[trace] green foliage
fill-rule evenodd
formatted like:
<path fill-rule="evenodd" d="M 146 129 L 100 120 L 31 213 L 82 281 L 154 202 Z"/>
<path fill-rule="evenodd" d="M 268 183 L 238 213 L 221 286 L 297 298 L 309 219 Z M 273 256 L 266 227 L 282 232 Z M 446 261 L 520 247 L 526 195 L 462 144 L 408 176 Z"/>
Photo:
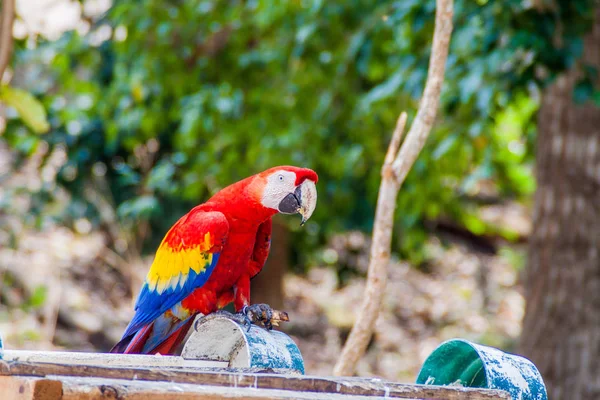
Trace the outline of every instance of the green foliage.
<path fill-rule="evenodd" d="M 312 167 L 319 172 L 319 206 L 298 246 L 318 244 L 327 233 L 353 228 L 370 230 L 379 181 L 379 170 L 397 114 L 404 109 L 414 115 L 426 78 L 435 4 L 434 0 L 359 1 L 176 1 L 142 0 L 117 3 L 83 35 L 71 31 L 55 42 L 45 42 L 31 50 L 18 51 L 18 66 L 33 70 L 38 79 L 28 83 L 48 109 L 52 131 L 43 138 L 53 146 L 66 145 L 69 158 L 58 176 L 60 184 L 75 196 L 67 210 L 69 219 L 86 217 L 101 224 L 101 214 L 85 195 L 85 186 L 105 180 L 120 217 L 134 221 L 151 220 L 156 241 L 176 217 L 226 184 L 279 163 Z M 592 0 L 558 0 L 552 12 L 535 10 L 522 1 L 457 0 L 455 12 L 455 24 L 440 115 L 435 130 L 400 193 L 396 217 L 398 230 L 396 249 L 419 260 L 425 235 L 423 221 L 445 215 L 462 222 L 475 233 L 485 233 L 488 227 L 479 220 L 474 203 L 469 200 L 490 183 L 494 193 L 515 197 L 529 195 L 534 188 L 530 165 L 537 90 L 582 55 L 582 34 L 588 26 L 593 4 Z M 38 143 L 12 123 L 6 135 L 14 147 L 25 151 Z"/>
<path fill-rule="evenodd" d="M 512 248 L 507 246 L 501 248 L 499 252 L 502 257 L 513 266 L 514 270 L 521 271 L 525 268 L 526 262 L 526 255 L 524 251 Z"/>
<path fill-rule="evenodd" d="M 37 286 L 34 290 L 23 306 L 26 310 L 37 309 L 42 307 L 46 301 L 48 289 L 46 286 Z"/>
<path fill-rule="evenodd" d="M 123 219 L 149 219 L 153 213 L 158 207 L 158 203 L 155 197 L 146 195 L 133 198 L 132 200 L 128 200 L 121 203 L 117 209 L 117 215 Z"/>
<path fill-rule="evenodd" d="M 4 102 L 5 104 L 14 108 L 17 112 L 24 123 L 32 130 L 37 133 L 44 133 L 48 131 L 50 127 L 46 117 L 46 112 L 43 106 L 36 98 L 26 91 L 8 86 L 0 86 L 0 101 Z"/>

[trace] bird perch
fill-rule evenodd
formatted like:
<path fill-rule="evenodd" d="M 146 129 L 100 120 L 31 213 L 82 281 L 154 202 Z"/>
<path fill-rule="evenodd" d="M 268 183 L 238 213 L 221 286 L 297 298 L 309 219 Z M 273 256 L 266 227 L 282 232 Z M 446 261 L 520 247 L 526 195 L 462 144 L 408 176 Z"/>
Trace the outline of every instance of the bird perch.
<path fill-rule="evenodd" d="M 364 353 L 373 332 L 387 284 L 387 266 L 389 262 L 394 213 L 399 189 L 423 147 L 434 123 L 440 97 L 452 28 L 453 0 L 436 0 L 435 26 L 427 80 L 417 114 L 401 147 L 400 143 L 407 117 L 405 111 L 400 115 L 388 149 L 381 173 L 382 179 L 379 191 L 373 233 L 367 281 L 362 304 L 356 320 L 333 371 L 336 376 L 352 375 L 358 361 Z"/>

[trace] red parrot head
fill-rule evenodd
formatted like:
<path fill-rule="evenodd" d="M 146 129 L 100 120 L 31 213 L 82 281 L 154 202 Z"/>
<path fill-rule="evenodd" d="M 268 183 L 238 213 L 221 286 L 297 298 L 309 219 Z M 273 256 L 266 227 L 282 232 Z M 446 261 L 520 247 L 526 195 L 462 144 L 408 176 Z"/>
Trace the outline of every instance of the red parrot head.
<path fill-rule="evenodd" d="M 259 174 L 260 200 L 262 206 L 284 214 L 300 214 L 302 217 L 302 225 L 310 218 L 316 207 L 317 197 L 316 184 L 318 180 L 317 174 L 312 169 L 301 168 L 290 166 L 278 166 L 265 171 Z"/>

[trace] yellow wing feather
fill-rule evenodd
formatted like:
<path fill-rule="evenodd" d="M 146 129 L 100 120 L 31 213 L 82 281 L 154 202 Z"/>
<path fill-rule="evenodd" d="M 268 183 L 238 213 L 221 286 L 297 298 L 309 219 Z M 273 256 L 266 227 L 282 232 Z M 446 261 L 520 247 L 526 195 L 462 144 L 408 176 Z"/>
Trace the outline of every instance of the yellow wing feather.
<path fill-rule="evenodd" d="M 179 284 L 183 284 L 186 280 L 191 269 L 198 275 L 207 269 L 211 264 L 213 259 L 213 254 L 207 252 L 213 245 L 210 231 L 204 235 L 204 240 L 197 245 L 187 246 L 183 243 L 177 248 L 173 248 L 163 240 L 157 252 L 146 279 L 150 290 L 161 294 L 168 288 L 175 289 Z"/>

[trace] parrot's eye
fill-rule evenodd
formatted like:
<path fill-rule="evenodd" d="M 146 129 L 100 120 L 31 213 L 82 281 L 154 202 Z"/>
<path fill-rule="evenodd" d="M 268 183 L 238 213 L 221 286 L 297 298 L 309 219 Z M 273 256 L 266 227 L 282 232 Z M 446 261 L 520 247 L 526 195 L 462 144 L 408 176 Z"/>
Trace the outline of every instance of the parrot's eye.
<path fill-rule="evenodd" d="M 284 176 L 283 175 L 279 175 L 278 177 L 279 181 L 283 182 L 284 180 Z"/>

